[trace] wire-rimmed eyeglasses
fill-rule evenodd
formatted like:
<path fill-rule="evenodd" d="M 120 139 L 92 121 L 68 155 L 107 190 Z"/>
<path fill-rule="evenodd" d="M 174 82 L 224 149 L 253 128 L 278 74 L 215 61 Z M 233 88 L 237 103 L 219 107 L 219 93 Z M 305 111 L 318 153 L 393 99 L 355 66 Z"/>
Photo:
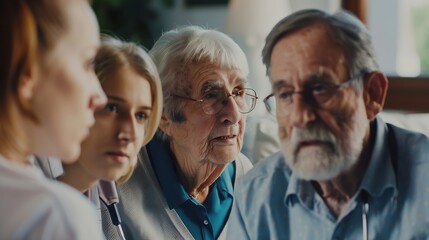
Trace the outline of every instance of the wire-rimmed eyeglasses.
<path fill-rule="evenodd" d="M 223 90 L 218 89 L 209 91 L 203 95 L 203 99 L 196 99 L 184 96 L 176 95 L 172 95 L 170 96 L 175 97 L 196 102 L 200 104 L 204 112 L 209 115 L 213 115 L 218 113 L 226 106 L 228 102 L 228 98 L 232 96 L 238 106 L 239 112 L 245 114 L 251 112 L 255 107 L 258 97 L 255 90 L 248 88 L 242 88 L 230 94 L 227 93 Z"/>
<path fill-rule="evenodd" d="M 274 91 L 263 100 L 266 107 L 269 112 L 274 115 L 279 114 L 284 115 L 288 115 L 292 109 L 291 106 L 293 102 L 293 94 L 301 94 L 306 102 L 314 107 L 319 108 L 324 108 L 336 94 L 339 91 L 351 85 L 353 81 L 361 79 L 367 72 L 363 71 L 361 73 L 346 81 L 342 83 L 337 85 L 327 80 L 318 80 L 306 85 L 302 91 L 294 91 L 291 87 L 281 86 L 275 88 Z M 277 108 L 279 110 L 277 113 Z"/>

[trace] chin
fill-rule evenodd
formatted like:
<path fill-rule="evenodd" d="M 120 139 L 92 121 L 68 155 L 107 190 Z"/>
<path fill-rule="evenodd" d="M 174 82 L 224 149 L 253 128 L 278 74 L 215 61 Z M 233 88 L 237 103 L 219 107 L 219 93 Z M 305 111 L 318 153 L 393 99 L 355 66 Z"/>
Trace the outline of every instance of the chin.
<path fill-rule="evenodd" d="M 62 160 L 60 161 L 67 164 L 69 164 L 73 163 L 77 161 L 79 157 L 81 152 L 81 149 L 80 144 L 72 149 L 71 150 L 69 146 L 68 149 L 69 147 L 68 151 L 64 151 L 63 154 L 61 154 L 57 157 Z"/>
<path fill-rule="evenodd" d="M 106 174 L 99 179 L 101 179 L 105 181 L 115 181 L 119 179 L 122 175 L 118 173 L 108 173 Z"/>
<path fill-rule="evenodd" d="M 306 166 L 308 167 L 300 166 L 295 166 L 292 168 L 298 178 L 305 180 L 322 181 L 332 179 L 339 175 L 339 173 L 338 169 L 322 168 L 316 168 L 312 166 Z"/>
<path fill-rule="evenodd" d="M 319 181 L 328 180 L 334 178 L 347 168 L 348 162 L 340 155 L 334 153 L 328 150 L 329 149 L 320 148 L 311 150 L 301 151 L 295 156 L 293 158 L 289 158 L 288 161 L 292 169 L 299 178 L 305 180 L 312 180 Z"/>
<path fill-rule="evenodd" d="M 220 164 L 227 164 L 231 162 L 236 159 L 239 153 L 239 150 L 236 148 L 231 148 L 229 149 L 222 149 L 214 152 L 214 161 Z"/>

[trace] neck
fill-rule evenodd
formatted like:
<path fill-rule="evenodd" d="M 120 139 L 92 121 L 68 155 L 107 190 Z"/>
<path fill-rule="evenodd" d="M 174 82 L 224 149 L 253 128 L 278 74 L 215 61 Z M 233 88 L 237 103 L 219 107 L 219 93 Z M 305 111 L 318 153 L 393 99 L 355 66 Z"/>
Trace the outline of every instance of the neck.
<path fill-rule="evenodd" d="M 218 164 L 214 164 L 206 159 L 202 159 L 196 160 L 190 156 L 181 155 L 176 153 L 173 147 L 171 147 L 173 154 L 175 157 L 174 162 L 176 167 L 177 173 L 179 180 L 182 184 L 190 196 L 194 197 L 197 201 L 202 202 L 205 200 L 209 192 L 210 187 L 218 178 L 220 176 L 227 165 L 225 164 L 220 165 Z"/>
<path fill-rule="evenodd" d="M 0 155 L 2 155 L 4 159 L 10 162 L 12 162 L 16 164 L 24 166 L 26 165 L 30 165 L 32 164 L 29 159 L 27 154 L 22 154 L 17 152 L 9 151 L 1 149 L 0 151 Z"/>
<path fill-rule="evenodd" d="M 18 137 L 14 138 L 10 138 L 8 140 L 6 135 L 6 137 L 2 135 L 1 137 L 5 139 L 0 139 L 0 155 L 2 155 L 4 159 L 10 162 L 21 165 L 29 165 L 33 164 L 29 161 L 29 156 L 31 155 L 29 149 L 30 148 L 28 144 L 22 139 L 18 139 Z M 19 136 L 19 133 L 13 133 L 17 136 Z"/>
<path fill-rule="evenodd" d="M 324 181 L 313 181 L 312 183 L 316 190 L 323 199 L 330 209 L 337 218 L 341 213 L 343 209 L 347 206 L 350 200 L 356 193 L 359 187 L 366 172 L 367 168 L 369 164 L 369 155 L 372 150 L 373 140 L 373 136 L 365 141 L 364 147 L 357 163 L 348 170 L 342 173 L 335 178 Z"/>
<path fill-rule="evenodd" d="M 84 192 L 88 191 L 88 189 L 95 185 L 98 181 L 98 179 L 94 177 L 87 173 L 87 171 L 80 164 L 78 160 L 77 162 L 70 164 L 63 164 L 64 170 L 64 175 L 58 177 L 58 180 L 63 182 L 71 186 L 79 191 L 83 193 Z"/>

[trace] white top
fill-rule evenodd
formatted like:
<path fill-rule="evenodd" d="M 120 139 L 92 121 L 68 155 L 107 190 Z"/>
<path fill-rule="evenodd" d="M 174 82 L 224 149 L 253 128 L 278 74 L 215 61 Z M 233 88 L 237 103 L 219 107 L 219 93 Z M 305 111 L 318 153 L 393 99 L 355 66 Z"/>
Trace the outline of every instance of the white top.
<path fill-rule="evenodd" d="M 40 170 L 32 166 L 22 166 L 8 161 L 0 154 L 0 239 L 17 240 L 26 239 L 61 239 L 63 240 L 104 239 L 98 224 L 94 208 L 86 198 L 80 193 L 67 185 L 49 180 L 45 178 Z"/>

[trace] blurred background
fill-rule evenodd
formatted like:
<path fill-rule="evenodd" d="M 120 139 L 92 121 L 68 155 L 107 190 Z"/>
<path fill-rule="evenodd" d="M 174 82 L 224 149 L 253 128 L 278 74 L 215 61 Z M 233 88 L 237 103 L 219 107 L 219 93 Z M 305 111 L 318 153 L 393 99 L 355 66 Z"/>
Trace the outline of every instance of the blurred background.
<path fill-rule="evenodd" d="M 261 97 L 265 97 L 269 93 L 270 88 L 260 56 L 265 37 L 275 23 L 285 16 L 295 11 L 306 8 L 315 8 L 333 12 L 341 8 L 350 10 L 366 23 L 373 37 L 379 63 L 383 72 L 389 77 L 390 84 L 386 108 L 404 111 L 417 112 L 429 112 L 429 13 L 429 0 L 93 0 L 93 6 L 100 24 L 102 32 L 115 35 L 123 39 L 137 42 L 149 49 L 162 33 L 176 27 L 193 24 L 216 29 L 230 35 L 243 49 L 247 55 L 251 71 L 249 77 L 250 84 L 256 89 Z M 258 108 L 251 114 L 260 115 L 266 114 L 262 104 L 258 104 Z"/>

